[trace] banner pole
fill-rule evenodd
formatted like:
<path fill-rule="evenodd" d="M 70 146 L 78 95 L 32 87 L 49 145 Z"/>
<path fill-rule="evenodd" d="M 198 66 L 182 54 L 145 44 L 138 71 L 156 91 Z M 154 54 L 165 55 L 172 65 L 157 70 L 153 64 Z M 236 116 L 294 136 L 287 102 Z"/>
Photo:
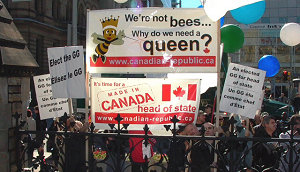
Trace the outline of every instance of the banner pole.
<path fill-rule="evenodd" d="M 72 114 L 72 98 L 68 98 L 68 103 L 69 113 L 70 118 Z"/>
<path fill-rule="evenodd" d="M 218 31 L 218 45 L 220 45 L 218 49 L 217 55 L 219 55 L 219 57 L 217 57 L 217 87 L 216 104 L 217 104 L 216 109 L 216 124 L 215 122 L 216 130 L 219 126 L 219 119 L 220 111 L 219 113 L 220 101 L 220 81 L 221 83 L 220 79 L 221 65 L 223 50 L 223 44 L 219 44 L 221 43 L 220 38 L 221 40 L 221 36 L 220 29 Z M 216 152 L 214 155 L 214 163 L 217 164 L 217 160 L 218 158 Z M 218 22 L 218 28 L 220 28 L 220 19 Z M 218 137 L 218 131 L 216 131 L 215 136 Z M 216 147 L 218 142 L 216 139 L 215 143 L 215 147 Z M 217 170 L 218 169 L 214 168 L 213 172 L 217 172 Z"/>
<path fill-rule="evenodd" d="M 89 85 L 90 79 L 89 72 L 86 72 L 86 91 L 85 106 L 85 123 L 88 122 L 89 124 L 89 89 L 90 89 Z M 85 159 L 87 163 L 88 166 L 89 164 L 89 140 L 88 138 L 90 137 L 86 136 L 86 145 L 85 143 L 86 150 Z"/>

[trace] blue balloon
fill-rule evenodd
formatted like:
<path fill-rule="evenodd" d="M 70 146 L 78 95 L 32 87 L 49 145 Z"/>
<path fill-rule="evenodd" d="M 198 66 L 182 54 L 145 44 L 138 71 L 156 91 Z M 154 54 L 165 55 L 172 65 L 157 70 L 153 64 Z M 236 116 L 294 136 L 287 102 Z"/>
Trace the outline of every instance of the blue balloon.
<path fill-rule="evenodd" d="M 280 68 L 280 64 L 278 60 L 275 56 L 269 55 L 265 55 L 262 57 L 261 58 L 258 63 L 258 68 L 262 70 L 266 71 L 266 77 L 272 77 L 274 76 L 279 72 Z"/>
<path fill-rule="evenodd" d="M 220 20 L 220 26 L 221 28 L 224 24 L 224 20 L 226 20 L 224 18 L 226 17 L 222 17 Z"/>
<path fill-rule="evenodd" d="M 241 23 L 245 24 L 249 24 L 254 23 L 260 19 L 263 15 L 265 11 L 266 5 L 265 1 L 264 0 L 255 3 L 244 6 L 241 7 L 230 11 L 234 19 Z"/>
<path fill-rule="evenodd" d="M 205 7 L 201 4 L 202 5 L 198 6 L 198 8 L 202 8 Z"/>

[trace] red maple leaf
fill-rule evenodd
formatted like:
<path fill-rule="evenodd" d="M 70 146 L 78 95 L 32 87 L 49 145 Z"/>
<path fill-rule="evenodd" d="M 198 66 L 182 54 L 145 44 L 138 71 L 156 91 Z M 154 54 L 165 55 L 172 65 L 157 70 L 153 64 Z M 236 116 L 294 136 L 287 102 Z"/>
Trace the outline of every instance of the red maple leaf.
<path fill-rule="evenodd" d="M 203 51 L 206 53 L 209 53 L 211 51 L 207 48 L 206 47 Z"/>
<path fill-rule="evenodd" d="M 173 90 L 173 94 L 177 96 L 175 97 L 183 97 L 184 93 L 185 95 L 185 90 L 181 90 L 183 89 L 179 86 L 176 90 Z"/>

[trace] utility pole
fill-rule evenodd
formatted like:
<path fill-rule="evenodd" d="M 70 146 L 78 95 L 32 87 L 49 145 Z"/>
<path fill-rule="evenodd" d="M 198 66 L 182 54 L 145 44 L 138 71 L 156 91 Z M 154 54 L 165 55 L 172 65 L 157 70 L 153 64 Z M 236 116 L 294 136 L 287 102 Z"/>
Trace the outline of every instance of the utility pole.
<path fill-rule="evenodd" d="M 73 4 L 72 11 L 72 44 L 73 46 L 77 45 L 77 27 L 78 11 L 77 9 L 78 5 L 78 0 L 73 0 L 72 6 Z"/>

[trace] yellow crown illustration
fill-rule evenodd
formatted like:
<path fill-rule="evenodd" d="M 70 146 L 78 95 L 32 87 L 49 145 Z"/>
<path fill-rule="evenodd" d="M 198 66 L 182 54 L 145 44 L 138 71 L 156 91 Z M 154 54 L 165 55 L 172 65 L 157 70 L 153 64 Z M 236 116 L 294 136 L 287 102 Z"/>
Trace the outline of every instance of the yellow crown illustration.
<path fill-rule="evenodd" d="M 102 25 L 104 31 L 106 28 L 116 28 L 118 24 L 119 16 L 118 16 L 117 20 L 115 17 L 114 19 L 112 15 L 110 18 L 106 18 L 106 16 L 104 20 L 99 19 Z"/>

